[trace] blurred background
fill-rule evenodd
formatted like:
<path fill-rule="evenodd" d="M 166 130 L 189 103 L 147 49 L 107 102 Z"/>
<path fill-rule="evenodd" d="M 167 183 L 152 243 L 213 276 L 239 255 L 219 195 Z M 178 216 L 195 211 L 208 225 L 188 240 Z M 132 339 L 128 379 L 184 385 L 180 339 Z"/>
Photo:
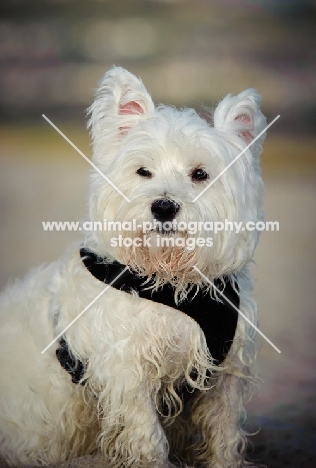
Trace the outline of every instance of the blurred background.
<path fill-rule="evenodd" d="M 258 368 L 263 381 L 260 393 L 248 407 L 252 429 L 261 426 L 262 430 L 254 439 L 254 457 L 271 467 L 315 467 L 316 455 L 315 419 L 316 355 L 314 338 L 316 333 L 315 255 L 316 217 L 315 203 L 316 175 L 315 127 L 316 113 L 316 1 L 312 0 L 94 0 L 87 1 L 67 0 L 0 0 L 0 237 L 0 287 L 38 264 L 55 260 L 78 235 L 72 232 L 43 232 L 42 221 L 74 221 L 85 218 L 86 207 L 88 164 L 41 116 L 46 115 L 90 158 L 91 152 L 85 110 L 92 102 L 97 85 L 104 72 L 114 65 L 120 65 L 141 77 L 155 101 L 183 107 L 194 107 L 203 114 L 205 105 L 211 108 L 228 93 L 237 93 L 248 87 L 256 87 L 263 97 L 262 109 L 270 122 L 279 113 L 282 117 L 269 129 L 262 159 L 263 176 L 266 186 L 266 219 L 280 222 L 280 232 L 262 233 L 253 270 L 256 278 L 255 291 L 260 313 L 260 328 L 282 351 L 281 356 L 262 340 Z"/>

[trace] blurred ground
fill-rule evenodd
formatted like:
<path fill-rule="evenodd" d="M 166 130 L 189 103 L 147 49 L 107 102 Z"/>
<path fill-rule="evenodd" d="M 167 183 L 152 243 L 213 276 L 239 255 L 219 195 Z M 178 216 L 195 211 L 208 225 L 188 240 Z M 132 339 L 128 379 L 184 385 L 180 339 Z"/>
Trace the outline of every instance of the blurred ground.
<path fill-rule="evenodd" d="M 315 397 L 316 381 L 316 353 L 314 342 L 316 327 L 315 300 L 315 240 L 316 230 L 315 207 L 316 169 L 313 163 L 314 141 L 310 139 L 286 139 L 275 134 L 271 127 L 262 159 L 266 193 L 266 219 L 280 222 L 280 232 L 263 232 L 256 255 L 257 266 L 253 268 L 256 279 L 255 293 L 260 312 L 260 329 L 283 351 L 280 355 L 263 340 L 258 363 L 259 371 L 263 381 L 260 395 L 248 405 L 250 427 L 253 431 L 261 425 L 261 432 L 254 439 L 254 457 L 271 468 L 290 467 L 312 468 L 316 466 L 316 401 Z M 4 287 L 8 280 L 21 276 L 31 267 L 56 259 L 79 234 L 68 232 L 43 232 L 41 221 L 49 220 L 76 220 L 85 218 L 85 200 L 87 193 L 88 164 L 49 126 L 27 128 L 1 127 L 0 190 L 1 245 L 0 250 L 0 286 Z M 70 139 L 83 151 L 90 155 L 87 133 L 79 128 L 69 126 L 63 129 Z M 92 461 L 89 457 L 62 466 L 78 468 Z M 96 459 L 92 466 L 98 467 L 100 462 Z"/>

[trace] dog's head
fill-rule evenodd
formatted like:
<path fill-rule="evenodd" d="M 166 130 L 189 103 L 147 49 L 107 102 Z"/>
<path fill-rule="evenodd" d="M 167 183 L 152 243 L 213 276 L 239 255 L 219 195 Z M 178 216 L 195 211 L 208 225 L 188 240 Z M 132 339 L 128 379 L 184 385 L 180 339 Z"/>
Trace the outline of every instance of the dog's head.
<path fill-rule="evenodd" d="M 256 222 L 263 219 L 262 205 L 263 187 L 259 166 L 259 157 L 265 134 L 261 135 L 250 148 L 245 149 L 265 127 L 266 121 L 260 110 L 261 97 L 255 90 L 249 89 L 236 96 L 229 95 L 219 103 L 214 113 L 212 126 L 190 109 L 179 110 L 164 106 L 155 107 L 149 94 L 140 80 L 122 68 L 113 68 L 102 79 L 95 101 L 90 109 L 90 125 L 94 149 L 93 162 L 106 177 L 108 181 L 94 170 L 91 175 L 90 214 L 91 221 L 101 221 L 107 229 L 91 231 L 86 244 L 99 254 L 129 265 L 146 275 L 156 274 L 162 282 L 167 281 L 183 284 L 190 282 L 201 283 L 201 278 L 194 266 L 211 279 L 236 272 L 251 260 L 258 238 L 258 231 L 241 229 L 237 234 L 236 228 L 214 232 L 216 223 L 241 222 L 245 224 L 249 221 Z M 235 161 L 234 160 L 244 150 L 243 154 Z"/>

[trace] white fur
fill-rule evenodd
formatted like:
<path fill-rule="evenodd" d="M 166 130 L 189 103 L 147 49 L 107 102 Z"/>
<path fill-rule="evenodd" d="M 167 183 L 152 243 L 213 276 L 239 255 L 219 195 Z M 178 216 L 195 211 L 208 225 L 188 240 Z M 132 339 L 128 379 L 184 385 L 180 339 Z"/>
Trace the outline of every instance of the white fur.
<path fill-rule="evenodd" d="M 102 291 L 104 285 L 90 274 L 80 259 L 79 246 L 75 246 L 59 261 L 31 272 L 25 279 L 8 288 L 1 296 L 0 335 L 0 451 L 11 464 L 51 464 L 100 450 L 106 463 L 113 467 L 162 468 L 170 466 L 169 456 L 196 467 L 219 468 L 237 468 L 245 465 L 245 435 L 241 426 L 244 421 L 243 401 L 252 381 L 251 370 L 255 355 L 254 330 L 240 317 L 235 339 L 229 354 L 221 366 L 214 366 L 208 351 L 203 333 L 195 320 L 176 310 L 111 288 L 65 332 L 64 336 L 74 356 L 85 364 L 86 385 L 75 385 L 55 357 L 56 343 L 42 355 L 41 351 Z M 90 112 L 90 125 L 94 147 L 93 161 L 132 202 L 128 202 L 94 170 L 91 174 L 89 216 L 92 221 L 104 220 L 125 221 L 135 218 L 140 222 L 154 219 L 150 209 L 153 201 L 165 197 L 179 203 L 178 221 L 255 221 L 263 219 L 262 204 L 263 187 L 258 162 L 263 136 L 194 203 L 192 201 L 216 175 L 226 167 L 265 126 L 265 119 L 259 109 L 261 99 L 255 90 L 247 90 L 236 96 L 227 96 L 215 110 L 213 128 L 191 109 L 179 110 L 163 106 L 155 107 L 142 82 L 122 68 L 114 68 L 104 75 Z M 252 287 L 247 265 L 251 261 L 258 238 L 258 232 L 220 232 L 215 236 L 213 246 L 193 249 L 120 249 L 110 245 L 111 232 L 91 232 L 84 238 L 84 245 L 100 255 L 130 265 L 142 274 L 156 274 L 156 286 L 171 282 L 180 296 L 185 296 L 189 284 L 203 285 L 204 280 L 192 266 L 197 266 L 210 280 L 225 275 L 237 277 L 240 289 L 240 310 L 256 324 L 256 306 L 250 295 Z M 196 388 L 191 404 L 184 408 L 174 389 L 180 383 L 186 381 Z M 211 175 L 208 181 L 195 183 L 190 175 L 197 166 L 205 169 Z M 149 179 L 140 177 L 135 171 L 144 166 L 154 175 Z M 162 398 L 169 409 L 169 415 L 160 415 Z M 206 238 L 211 234 L 203 229 L 194 236 Z M 190 373 L 194 367 L 198 373 L 196 382 L 191 380 Z M 121 232 L 125 236 L 141 236 L 140 232 Z M 206 371 L 211 371 L 211 378 L 205 381 Z M 150 234 L 153 240 L 157 233 Z"/>

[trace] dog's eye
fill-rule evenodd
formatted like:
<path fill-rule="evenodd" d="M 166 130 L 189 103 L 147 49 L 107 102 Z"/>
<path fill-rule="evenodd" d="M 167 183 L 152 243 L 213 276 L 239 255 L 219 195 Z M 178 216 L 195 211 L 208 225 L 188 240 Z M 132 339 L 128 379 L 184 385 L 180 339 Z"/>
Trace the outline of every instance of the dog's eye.
<path fill-rule="evenodd" d="M 137 174 L 141 176 L 142 177 L 150 178 L 152 177 L 152 173 L 150 171 L 143 167 L 141 167 L 137 170 Z"/>
<path fill-rule="evenodd" d="M 204 170 L 200 168 L 197 168 L 199 169 L 195 169 L 191 174 L 191 177 L 193 181 L 203 181 L 208 179 L 209 177 L 208 173 Z"/>

